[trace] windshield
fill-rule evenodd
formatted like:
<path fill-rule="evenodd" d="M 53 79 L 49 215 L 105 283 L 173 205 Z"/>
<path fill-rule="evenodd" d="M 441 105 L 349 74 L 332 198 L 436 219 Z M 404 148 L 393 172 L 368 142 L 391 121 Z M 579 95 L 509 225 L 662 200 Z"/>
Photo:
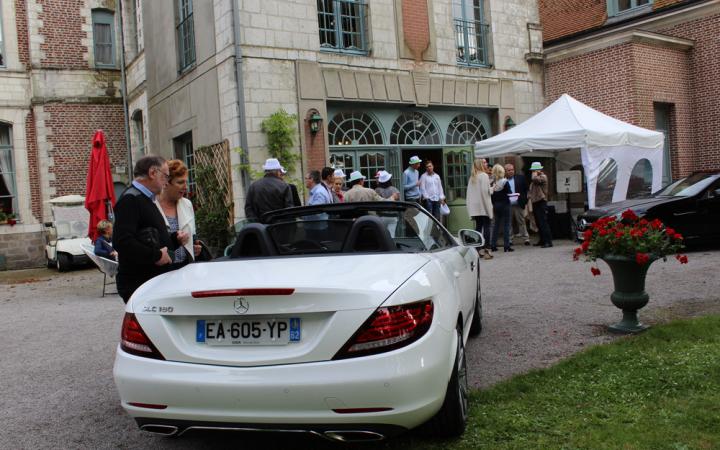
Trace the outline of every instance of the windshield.
<path fill-rule="evenodd" d="M 679 180 L 663 188 L 654 194 L 654 196 L 670 196 L 689 197 L 698 194 L 708 187 L 712 182 L 718 179 L 720 175 L 715 173 L 698 173 Z"/>
<path fill-rule="evenodd" d="M 401 202 L 375 202 L 371 203 L 341 204 L 294 208 L 271 214 L 266 220 L 265 229 L 276 253 L 283 256 L 287 255 L 321 253 L 385 252 L 401 251 L 406 252 L 421 252 L 437 250 L 457 245 L 453 237 L 424 210 L 413 204 Z"/>
<path fill-rule="evenodd" d="M 88 236 L 88 231 L 89 211 L 82 205 L 76 205 L 72 206 L 66 205 L 53 205 L 52 210 L 54 218 L 54 225 L 56 229 L 57 238 L 76 238 Z"/>

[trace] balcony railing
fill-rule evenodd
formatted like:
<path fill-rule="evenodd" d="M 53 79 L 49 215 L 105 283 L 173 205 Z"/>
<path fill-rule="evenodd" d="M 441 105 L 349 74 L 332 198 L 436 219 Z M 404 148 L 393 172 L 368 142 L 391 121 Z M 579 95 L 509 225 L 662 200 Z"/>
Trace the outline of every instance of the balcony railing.
<path fill-rule="evenodd" d="M 492 64 L 490 59 L 489 48 L 489 32 L 490 26 L 477 21 L 470 21 L 459 19 L 454 19 L 455 25 L 456 46 L 457 50 L 456 59 L 459 64 L 488 67 Z"/>

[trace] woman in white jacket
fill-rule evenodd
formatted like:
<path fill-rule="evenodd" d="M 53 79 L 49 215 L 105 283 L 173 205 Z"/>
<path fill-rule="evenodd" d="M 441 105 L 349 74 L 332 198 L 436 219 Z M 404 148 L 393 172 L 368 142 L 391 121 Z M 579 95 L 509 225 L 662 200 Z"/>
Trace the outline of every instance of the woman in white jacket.
<path fill-rule="evenodd" d="M 192 261 L 201 252 L 200 244 L 194 244 L 194 239 L 196 232 L 195 218 L 193 206 L 190 200 L 185 197 L 188 187 L 188 169 L 182 161 L 178 160 L 168 160 L 169 176 L 168 184 L 156 198 L 156 204 L 162 213 L 170 233 L 181 230 L 189 237 L 175 251 L 171 256 L 175 268 L 180 267 Z"/>
<path fill-rule="evenodd" d="M 472 173 L 467 185 L 466 202 L 469 215 L 475 222 L 475 229 L 482 234 L 485 242 L 485 246 L 482 251 L 484 259 L 491 259 L 492 255 L 488 249 L 490 245 L 490 224 L 493 217 L 493 207 L 491 197 L 492 191 L 488 174 L 488 165 L 486 159 L 475 159 L 473 164 Z"/>

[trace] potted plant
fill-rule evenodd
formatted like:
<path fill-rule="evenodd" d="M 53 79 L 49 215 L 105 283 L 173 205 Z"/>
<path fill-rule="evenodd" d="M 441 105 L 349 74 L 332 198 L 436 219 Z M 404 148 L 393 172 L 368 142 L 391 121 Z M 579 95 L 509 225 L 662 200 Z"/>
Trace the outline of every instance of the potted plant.
<path fill-rule="evenodd" d="M 609 327 L 610 331 L 621 333 L 635 333 L 648 328 L 638 321 L 637 311 L 648 303 L 649 297 L 645 290 L 645 280 L 650 264 L 659 259 L 667 260 L 668 255 L 675 254 L 675 258 L 682 264 L 689 262 L 687 256 L 679 253 L 683 246 L 683 237 L 673 229 L 665 226 L 659 219 L 650 221 L 639 217 L 629 208 L 618 217 L 606 217 L 595 222 L 583 235 L 584 240 L 581 246 L 574 249 L 573 258 L 577 261 L 582 255 L 587 260 L 595 262 L 600 258 L 607 263 L 613 275 L 614 291 L 610 297 L 614 305 L 623 310 L 623 317 L 622 321 Z M 601 275 L 596 263 L 590 270 L 594 276 Z"/>
<path fill-rule="evenodd" d="M 7 213 L 0 209 L 0 224 L 8 224 L 12 226 L 16 224 L 17 222 L 14 214 L 12 213 Z"/>

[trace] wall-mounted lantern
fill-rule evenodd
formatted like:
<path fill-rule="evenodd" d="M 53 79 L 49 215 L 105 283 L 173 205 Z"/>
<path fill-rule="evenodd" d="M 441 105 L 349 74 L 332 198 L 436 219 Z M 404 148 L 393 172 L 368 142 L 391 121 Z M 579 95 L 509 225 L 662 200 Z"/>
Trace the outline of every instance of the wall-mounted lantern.
<path fill-rule="evenodd" d="M 514 127 L 516 124 L 511 117 L 507 117 L 505 121 L 505 131 L 506 131 Z"/>
<path fill-rule="evenodd" d="M 310 132 L 314 135 L 318 132 L 320 128 L 320 124 L 323 120 L 321 115 L 317 112 L 314 112 L 308 120 L 309 120 L 310 128 Z"/>

